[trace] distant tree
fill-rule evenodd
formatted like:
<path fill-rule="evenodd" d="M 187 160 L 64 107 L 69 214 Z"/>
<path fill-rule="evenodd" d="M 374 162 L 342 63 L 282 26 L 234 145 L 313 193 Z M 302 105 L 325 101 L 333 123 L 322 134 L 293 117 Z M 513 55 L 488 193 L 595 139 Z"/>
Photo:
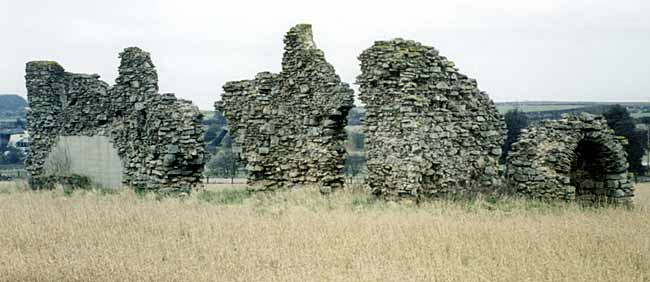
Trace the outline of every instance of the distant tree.
<path fill-rule="evenodd" d="M 364 146 L 364 142 L 365 136 L 362 132 L 354 131 L 353 132 L 349 132 L 349 138 L 354 150 L 361 151 L 363 150 Z"/>
<path fill-rule="evenodd" d="M 643 174 L 645 171 L 642 162 L 644 156 L 647 149 L 648 139 L 648 134 L 647 130 L 642 130 L 636 129 L 632 138 L 628 139 L 629 146 L 628 153 L 628 160 L 630 163 L 630 171 L 634 172 L 638 174 Z M 631 155 L 635 157 L 631 159 L 629 156 Z M 634 163 L 634 166 L 631 164 Z"/>
<path fill-rule="evenodd" d="M 26 125 L 24 120 L 20 118 L 17 118 L 16 121 L 16 127 L 21 128 L 26 128 Z"/>
<path fill-rule="evenodd" d="M 365 167 L 366 159 L 364 155 L 356 154 L 349 154 L 346 159 L 345 166 L 346 175 L 355 176 L 362 172 L 364 167 Z"/>
<path fill-rule="evenodd" d="M 203 119 L 202 124 L 205 130 L 204 140 L 208 146 L 208 150 L 215 150 L 215 147 L 220 147 L 225 145 L 229 148 L 231 143 L 223 144 L 231 141 L 226 138 L 227 133 L 226 128 L 227 125 L 225 117 L 219 112 L 211 112 L 211 114 L 206 114 Z"/>
<path fill-rule="evenodd" d="M 6 147 L 6 149 L 0 158 L 0 164 L 23 164 L 25 157 L 25 155 L 22 150 L 9 146 L 10 147 Z"/>
<path fill-rule="evenodd" d="M 231 150 L 219 150 L 213 155 L 209 161 L 206 166 L 206 175 L 212 177 L 220 177 L 225 178 L 233 176 L 236 172 L 237 166 Z"/>
<path fill-rule="evenodd" d="M 505 121 L 507 128 L 507 136 L 506 140 L 502 146 L 501 162 L 505 163 L 507 155 L 511 148 L 512 144 L 516 142 L 522 130 L 528 127 L 528 119 L 525 113 L 519 109 L 515 108 L 508 111 L 505 115 Z"/>
<path fill-rule="evenodd" d="M 215 126 L 210 126 L 206 131 L 205 129 L 204 140 L 207 144 L 208 143 L 212 142 L 217 136 L 217 132 L 221 130 Z"/>
<path fill-rule="evenodd" d="M 645 156 L 648 152 L 649 149 L 650 151 L 650 143 L 648 138 L 650 135 L 649 133 L 648 135 L 648 131 L 650 131 L 650 116 L 646 116 L 636 119 L 636 123 L 639 124 L 643 124 L 645 128 L 638 133 L 643 136 L 638 137 L 644 141 L 640 142 L 642 143 L 642 147 L 645 148 L 644 155 Z M 650 159 L 648 159 L 648 163 L 650 163 Z M 639 131 L 638 128 L 637 131 Z"/>
<path fill-rule="evenodd" d="M 628 141 L 628 145 L 624 146 L 627 152 L 627 157 L 629 165 L 629 171 L 637 173 L 643 172 L 642 159 L 646 143 L 646 132 L 637 130 L 634 120 L 630 115 L 626 108 L 620 105 L 613 105 L 603 114 L 607 121 L 609 127 L 613 129 L 616 135 L 625 137 Z"/>
<path fill-rule="evenodd" d="M 348 119 L 348 125 L 361 125 L 362 123 L 362 119 L 364 118 L 365 114 L 365 109 L 362 107 L 355 107 L 350 110 L 348 114 L 347 121 Z"/>
<path fill-rule="evenodd" d="M 216 126 L 220 128 L 225 127 L 226 127 L 227 123 L 227 121 L 223 114 L 217 111 L 216 112 L 212 112 L 212 114 L 210 115 L 206 115 L 203 120 L 202 124 L 209 126 Z"/>
<path fill-rule="evenodd" d="M 232 148 L 233 141 L 230 135 L 229 134 L 225 134 L 225 135 L 221 141 L 220 143 L 222 147 L 229 149 Z"/>
<path fill-rule="evenodd" d="M 641 117 L 637 119 L 637 122 L 640 123 L 645 124 L 647 124 L 645 125 L 650 124 L 650 116 L 643 116 L 645 117 Z"/>

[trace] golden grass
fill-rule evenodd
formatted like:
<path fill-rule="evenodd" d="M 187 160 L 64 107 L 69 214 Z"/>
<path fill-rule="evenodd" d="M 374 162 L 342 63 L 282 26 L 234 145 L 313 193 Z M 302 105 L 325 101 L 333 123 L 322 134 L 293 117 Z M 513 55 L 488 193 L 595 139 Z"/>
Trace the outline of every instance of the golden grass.
<path fill-rule="evenodd" d="M 421 281 L 650 281 L 650 185 L 640 185 L 638 189 L 637 204 L 634 210 L 610 208 L 602 209 L 585 209 L 570 205 L 552 205 L 520 200 L 480 200 L 472 202 L 451 202 L 439 201 L 418 206 L 379 202 L 361 194 L 343 192 L 324 198 L 313 191 L 282 192 L 275 195 L 255 195 L 249 198 L 242 192 L 197 193 L 186 199 L 157 199 L 128 192 L 105 195 L 99 192 L 79 192 L 66 196 L 59 192 L 25 192 L 10 188 L 0 188 L 0 281 Z"/>

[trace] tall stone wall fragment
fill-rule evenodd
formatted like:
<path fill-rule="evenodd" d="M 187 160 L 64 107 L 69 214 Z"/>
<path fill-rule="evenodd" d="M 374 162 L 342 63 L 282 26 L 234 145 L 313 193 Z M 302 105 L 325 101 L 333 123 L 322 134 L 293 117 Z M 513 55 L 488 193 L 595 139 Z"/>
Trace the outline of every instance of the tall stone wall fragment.
<path fill-rule="evenodd" d="M 217 110 L 223 112 L 229 122 L 230 133 L 234 141 L 234 150 L 249 172 L 249 185 L 259 189 L 273 189 L 306 185 L 319 185 L 325 192 L 343 186 L 344 149 L 346 117 L 348 112 L 353 106 L 353 92 L 347 84 L 342 82 L 331 64 L 327 63 L 323 52 L 317 48 L 314 42 L 310 25 L 302 24 L 294 27 L 287 33 L 284 39 L 285 47 L 282 62 L 282 71 L 278 74 L 263 72 L 258 74 L 254 79 L 225 83 L 221 101 L 216 103 Z"/>
<path fill-rule="evenodd" d="M 362 73 L 357 82 L 360 86 L 360 98 L 366 106 L 366 115 L 363 127 L 365 133 L 368 174 L 367 184 L 373 193 L 389 198 L 405 196 L 422 197 L 443 197 L 495 189 L 501 184 L 498 167 L 498 161 L 505 132 L 505 124 L 488 95 L 478 89 L 476 80 L 459 73 L 453 62 L 444 57 L 435 49 L 410 40 L 395 39 L 390 41 L 379 41 L 360 55 Z"/>
<path fill-rule="evenodd" d="M 627 175 L 628 164 L 625 151 L 623 147 L 624 138 L 615 136 L 613 130 L 609 128 L 604 118 L 584 113 L 579 116 L 565 115 L 562 119 L 542 121 L 540 125 L 523 130 L 518 142 L 514 143 L 508 157 L 507 176 L 510 184 L 519 194 L 539 199 L 574 200 L 587 203 L 630 203 L 634 193 L 634 188 Z"/>
<path fill-rule="evenodd" d="M 27 128 L 33 138 L 27 157 L 26 164 L 32 186 L 37 189 L 49 185 L 50 176 L 44 169 L 44 163 L 59 136 L 108 136 L 124 165 L 123 184 L 141 189 L 173 191 L 186 191 L 200 184 L 204 161 L 203 131 L 201 127 L 201 113 L 191 102 L 174 98 L 173 94 L 158 94 L 157 73 L 148 53 L 132 46 L 120 53 L 119 75 L 113 87 L 100 80 L 98 75 L 76 74 L 67 72 L 56 62 L 41 61 L 29 62 L 26 67 L 26 82 L 30 109 Z"/>

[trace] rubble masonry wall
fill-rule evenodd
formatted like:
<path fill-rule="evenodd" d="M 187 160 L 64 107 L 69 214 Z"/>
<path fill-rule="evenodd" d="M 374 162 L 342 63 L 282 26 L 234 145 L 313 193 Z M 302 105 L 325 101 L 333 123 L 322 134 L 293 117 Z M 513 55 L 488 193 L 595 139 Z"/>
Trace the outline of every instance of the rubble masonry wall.
<path fill-rule="evenodd" d="M 344 129 L 348 112 L 353 106 L 353 92 L 347 84 L 342 82 L 331 64 L 326 61 L 323 52 L 314 44 L 311 25 L 302 24 L 294 27 L 287 33 L 284 39 L 285 47 L 282 62 L 282 71 L 278 74 L 264 72 L 257 74 L 254 79 L 226 83 L 223 88 L 224 92 L 220 101 L 216 103 L 217 110 L 223 112 L 228 120 L 230 133 L 234 141 L 234 149 L 240 161 L 245 164 L 249 172 L 249 186 L 262 190 L 292 187 L 304 185 L 318 185 L 324 192 L 342 187 L 345 152 L 343 145 L 346 135 Z"/>
<path fill-rule="evenodd" d="M 519 194 L 534 198 L 547 199 L 574 200 L 595 203 L 605 202 L 616 203 L 630 203 L 634 193 L 634 188 L 627 175 L 628 164 L 625 151 L 623 147 L 624 139 L 614 135 L 613 130 L 609 128 L 604 118 L 584 113 L 579 116 L 565 116 L 559 120 L 543 120 L 540 125 L 523 130 L 518 142 L 514 143 L 508 157 L 507 178 Z"/>
<path fill-rule="evenodd" d="M 505 124 L 488 95 L 478 89 L 476 80 L 459 73 L 453 62 L 444 57 L 435 49 L 410 40 L 395 39 L 390 41 L 378 41 L 360 55 L 362 73 L 356 82 L 360 85 L 360 99 L 365 104 L 366 112 L 364 127 L 368 174 L 367 184 L 373 193 L 390 198 L 406 196 L 419 197 L 443 197 L 495 189 L 501 184 L 498 162 L 505 133 Z"/>
<path fill-rule="evenodd" d="M 68 73 L 57 62 L 43 61 L 28 62 L 26 68 L 26 82 L 30 111 L 28 115 L 28 131 L 32 133 L 32 142 L 27 156 L 26 167 L 30 175 L 30 183 L 35 188 L 48 187 L 50 178 L 44 165 L 59 136 L 104 136 L 109 137 L 124 166 L 123 184 L 141 189 L 163 191 L 186 191 L 200 184 L 204 161 L 203 131 L 201 125 L 202 116 L 198 108 L 188 101 L 176 99 L 173 94 L 158 94 L 157 73 L 148 53 L 132 46 L 120 53 L 119 75 L 113 87 L 100 80 L 98 75 Z"/>

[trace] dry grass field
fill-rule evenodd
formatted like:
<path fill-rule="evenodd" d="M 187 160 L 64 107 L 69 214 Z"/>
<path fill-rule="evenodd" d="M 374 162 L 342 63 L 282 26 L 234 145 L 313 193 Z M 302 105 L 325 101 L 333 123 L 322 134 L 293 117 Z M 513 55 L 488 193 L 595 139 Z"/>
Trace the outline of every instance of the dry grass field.
<path fill-rule="evenodd" d="M 250 195 L 244 191 L 215 189 L 180 199 L 140 195 L 128 191 L 113 193 L 81 191 L 69 194 L 60 191 L 27 192 L 10 185 L 0 187 L 0 281 L 372 281 L 650 281 L 650 185 L 638 185 L 636 209 L 611 208 L 595 209 L 512 199 L 484 199 L 460 202 L 437 201 L 417 206 L 376 201 L 360 193 L 341 192 L 327 198 L 312 190 Z"/>

